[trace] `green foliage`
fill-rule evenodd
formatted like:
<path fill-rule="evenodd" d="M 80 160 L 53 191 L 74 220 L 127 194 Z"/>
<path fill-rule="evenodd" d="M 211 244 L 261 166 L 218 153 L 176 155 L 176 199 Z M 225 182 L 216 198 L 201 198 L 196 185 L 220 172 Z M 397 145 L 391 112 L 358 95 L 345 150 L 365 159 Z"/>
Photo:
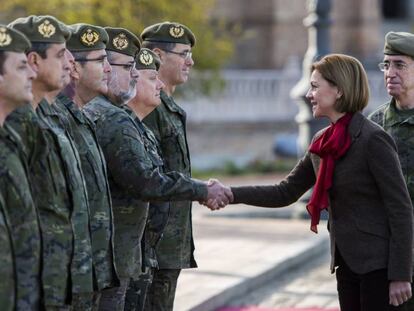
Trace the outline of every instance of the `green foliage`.
<path fill-rule="evenodd" d="M 32 14 L 39 15 L 52 15 L 68 24 L 83 22 L 103 26 L 121 27 L 126 28 L 139 35 L 146 26 L 166 20 L 179 22 L 190 27 L 198 38 L 194 51 L 194 57 L 197 69 L 203 70 L 205 69 L 218 70 L 233 52 L 233 46 L 230 39 L 231 35 L 225 28 L 224 23 L 215 21 L 214 27 L 210 20 L 211 10 L 216 0 L 177 0 L 173 1 L 167 0 L 119 0 L 113 1 L 91 0 L 45 0 L 41 1 L 27 0 L 2 0 L 2 11 L 4 15 L 5 22 L 9 22 L 18 17 L 25 16 Z"/>

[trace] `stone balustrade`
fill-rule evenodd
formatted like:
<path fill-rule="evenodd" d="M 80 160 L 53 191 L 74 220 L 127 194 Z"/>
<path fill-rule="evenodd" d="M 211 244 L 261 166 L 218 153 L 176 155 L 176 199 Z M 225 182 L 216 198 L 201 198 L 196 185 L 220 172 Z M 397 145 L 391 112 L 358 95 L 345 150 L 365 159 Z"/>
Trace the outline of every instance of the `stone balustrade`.
<path fill-rule="evenodd" d="M 298 111 L 295 101 L 291 99 L 289 94 L 292 88 L 300 78 L 300 70 L 224 70 L 221 75 L 225 85 L 222 90 L 214 92 L 208 96 L 201 95 L 195 90 L 194 85 L 200 83 L 203 78 L 195 76 L 182 92 L 186 96 L 177 100 L 188 113 L 188 121 L 192 123 L 229 122 L 241 122 L 286 121 L 293 120 Z M 368 74 L 371 90 L 370 102 L 365 112 L 369 112 L 387 101 L 388 97 L 384 87 L 383 75 L 380 71 L 372 70 Z"/>

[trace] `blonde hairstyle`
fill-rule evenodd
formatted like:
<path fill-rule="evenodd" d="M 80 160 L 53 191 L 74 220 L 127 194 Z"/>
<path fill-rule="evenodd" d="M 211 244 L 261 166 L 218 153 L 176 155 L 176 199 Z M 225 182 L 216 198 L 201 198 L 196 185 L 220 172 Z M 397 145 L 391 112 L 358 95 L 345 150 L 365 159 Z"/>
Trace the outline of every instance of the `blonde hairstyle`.
<path fill-rule="evenodd" d="M 367 75 L 361 63 L 356 58 L 342 54 L 328 54 L 319 61 L 312 64 L 311 71 L 317 70 L 322 76 L 326 80 L 332 85 L 337 87 L 342 94 L 335 104 L 334 108 L 339 112 L 353 112 L 362 111 L 367 106 L 369 98 L 369 87 Z"/>

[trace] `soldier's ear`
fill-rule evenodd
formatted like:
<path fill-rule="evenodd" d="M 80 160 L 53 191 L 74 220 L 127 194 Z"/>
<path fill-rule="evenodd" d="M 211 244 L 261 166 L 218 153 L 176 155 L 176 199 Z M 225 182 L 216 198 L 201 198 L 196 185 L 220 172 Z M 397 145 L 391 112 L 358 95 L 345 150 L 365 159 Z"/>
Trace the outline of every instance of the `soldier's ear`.
<path fill-rule="evenodd" d="M 74 80 L 78 80 L 80 79 L 80 75 L 82 68 L 82 64 L 79 63 L 79 62 L 73 61 L 75 62 L 71 62 L 71 69 L 70 74 L 71 78 L 76 79 Z"/>
<path fill-rule="evenodd" d="M 152 51 L 159 57 L 162 62 L 163 51 L 162 50 L 158 48 L 154 48 Z"/>
<path fill-rule="evenodd" d="M 27 55 L 27 60 L 29 65 L 36 74 L 38 73 L 39 69 L 39 61 L 41 57 L 38 53 L 34 52 L 29 52 Z"/>

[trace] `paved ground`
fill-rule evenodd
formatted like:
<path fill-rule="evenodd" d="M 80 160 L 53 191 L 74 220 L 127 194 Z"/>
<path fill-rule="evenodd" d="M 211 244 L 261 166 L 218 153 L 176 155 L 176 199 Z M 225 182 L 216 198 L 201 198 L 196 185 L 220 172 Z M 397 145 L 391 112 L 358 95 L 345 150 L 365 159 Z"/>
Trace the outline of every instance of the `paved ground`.
<path fill-rule="evenodd" d="M 196 258 L 199 265 L 198 269 L 185 270 L 180 277 L 176 296 L 175 311 L 193 310 L 215 310 L 226 305 L 236 297 L 245 295 L 264 284 L 279 278 L 289 270 L 298 268 L 302 263 L 310 258 L 315 258 L 327 252 L 328 244 L 328 236 L 325 222 L 320 223 L 320 233 L 316 235 L 309 230 L 309 220 L 295 220 L 289 219 L 297 206 L 281 209 L 270 209 L 233 205 L 220 211 L 212 212 L 201 206 L 197 206 L 193 209 L 194 230 L 196 245 Z M 267 176 L 253 177 L 224 181 L 231 184 L 245 184 L 249 183 L 262 184 L 274 183 L 280 176 Z M 325 272 L 329 274 L 328 267 Z"/>
<path fill-rule="evenodd" d="M 247 310 L 253 306 L 257 308 L 281 310 L 279 308 L 312 308 L 335 309 L 339 311 L 338 297 L 337 296 L 335 276 L 330 274 L 329 269 L 329 254 L 326 252 L 310 262 L 304 264 L 296 269 L 289 272 L 244 296 L 239 297 L 232 301 L 224 308 L 220 311 L 240 310 L 238 311 Z"/>

